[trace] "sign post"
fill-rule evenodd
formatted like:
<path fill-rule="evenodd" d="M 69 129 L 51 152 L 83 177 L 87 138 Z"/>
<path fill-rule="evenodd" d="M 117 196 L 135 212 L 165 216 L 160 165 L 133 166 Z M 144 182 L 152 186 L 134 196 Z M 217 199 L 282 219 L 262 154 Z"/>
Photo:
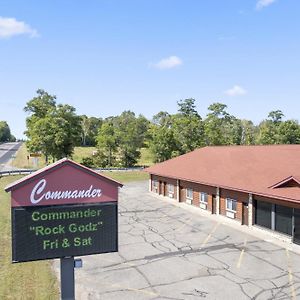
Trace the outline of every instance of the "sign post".
<path fill-rule="evenodd" d="M 60 271 L 61 277 L 61 299 L 64 300 L 71 300 L 75 299 L 75 290 L 74 269 L 74 257 L 66 257 L 60 259 L 60 263 L 61 273 Z"/>
<path fill-rule="evenodd" d="M 80 256 L 118 251 L 118 221 L 117 217 L 118 211 L 118 189 L 122 184 L 107 177 L 97 173 L 68 159 L 63 159 L 34 173 L 23 178 L 6 187 L 6 192 L 11 191 L 12 217 L 12 259 L 14 263 L 57 258 L 61 258 L 61 296 L 63 300 L 75 299 L 74 276 L 74 256 Z"/>

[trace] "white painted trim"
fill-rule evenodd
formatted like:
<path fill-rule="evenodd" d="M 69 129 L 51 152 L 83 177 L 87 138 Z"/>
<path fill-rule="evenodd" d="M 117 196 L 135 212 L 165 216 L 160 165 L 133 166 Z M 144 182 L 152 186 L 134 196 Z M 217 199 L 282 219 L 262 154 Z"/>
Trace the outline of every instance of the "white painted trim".
<path fill-rule="evenodd" d="M 248 202 L 248 225 L 251 229 L 253 225 L 253 196 L 250 192 Z"/>
<path fill-rule="evenodd" d="M 177 187 L 176 185 L 177 193 L 177 200 L 179 203 L 180 195 L 180 182 L 177 178 Z"/>
<path fill-rule="evenodd" d="M 216 189 L 216 215 L 219 215 L 220 214 L 219 209 L 220 211 L 220 189 L 218 186 Z"/>

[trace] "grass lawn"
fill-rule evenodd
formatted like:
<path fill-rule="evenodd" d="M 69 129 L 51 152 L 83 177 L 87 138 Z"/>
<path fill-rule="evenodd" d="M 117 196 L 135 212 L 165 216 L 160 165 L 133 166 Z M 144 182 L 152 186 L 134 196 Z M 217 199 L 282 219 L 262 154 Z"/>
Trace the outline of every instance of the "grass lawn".
<path fill-rule="evenodd" d="M 104 171 L 103 174 L 112 178 L 122 183 L 124 183 L 132 181 L 137 181 L 146 180 L 150 177 L 149 176 L 147 173 L 140 171 Z"/>
<path fill-rule="evenodd" d="M 153 162 L 154 160 L 153 155 L 148 148 L 141 148 L 141 156 L 137 163 L 137 165 L 142 166 L 150 166 L 154 164 Z"/>
<path fill-rule="evenodd" d="M 23 169 L 35 169 L 36 167 L 33 162 L 33 158 L 30 158 L 28 162 L 27 157 L 30 153 L 27 151 L 25 143 L 23 143 L 16 155 L 16 157 L 11 164 L 15 167 Z M 75 147 L 73 156 L 73 160 L 79 163 L 81 163 L 82 158 L 87 156 L 91 156 L 93 152 L 96 148 L 94 147 Z M 41 168 L 45 166 L 45 158 L 42 154 L 42 157 L 38 158 L 38 168 Z"/>
<path fill-rule="evenodd" d="M 36 167 L 34 164 L 33 158 L 30 158 L 28 162 L 27 157 L 30 153 L 27 151 L 25 143 L 23 143 L 16 155 L 16 157 L 11 164 L 15 167 L 23 169 L 35 169 Z M 73 156 L 73 160 L 79 163 L 81 163 L 83 157 L 91 156 L 96 149 L 95 147 L 75 147 Z M 137 164 L 141 166 L 148 166 L 153 165 L 153 157 L 151 153 L 148 148 L 141 148 L 141 157 Z M 131 174 L 125 175 L 125 181 L 131 180 L 141 180 L 146 179 L 147 174 L 139 172 L 132 171 Z M 41 168 L 45 166 L 45 158 L 42 154 L 42 156 L 38 158 L 38 168 Z M 120 172 L 120 174 L 117 172 L 113 172 L 116 173 L 112 176 L 116 176 L 119 178 L 123 178 L 124 172 Z"/>
<path fill-rule="evenodd" d="M 97 147 L 75 147 L 72 159 L 77 162 L 80 163 L 81 163 L 83 157 L 87 157 L 92 156 L 94 150 L 95 152 L 96 148 Z"/>
<path fill-rule="evenodd" d="M 12 165 L 15 167 L 23 169 L 33 169 L 40 168 L 45 166 L 45 159 L 43 156 L 38 158 L 38 166 L 37 168 L 34 164 L 34 160 L 31 156 L 28 161 L 27 157 L 30 153 L 27 150 L 25 143 L 23 143 L 19 149 L 16 155 L 16 158 L 12 161 Z"/>
<path fill-rule="evenodd" d="M 0 299 L 59 299 L 59 288 L 56 277 L 51 269 L 50 261 L 42 261 L 21 263 L 11 264 L 11 223 L 10 200 L 10 194 L 5 192 L 4 191 L 4 187 L 10 183 L 22 177 L 19 176 L 9 176 L 0 178 L 0 261 Z"/>

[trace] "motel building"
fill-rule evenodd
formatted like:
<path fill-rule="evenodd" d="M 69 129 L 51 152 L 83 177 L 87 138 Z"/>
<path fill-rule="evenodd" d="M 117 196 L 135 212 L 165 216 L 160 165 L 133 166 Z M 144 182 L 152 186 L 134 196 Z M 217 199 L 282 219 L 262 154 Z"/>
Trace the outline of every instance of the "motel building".
<path fill-rule="evenodd" d="M 154 193 L 167 197 L 175 201 L 192 205 L 213 214 L 219 215 L 233 220 L 242 226 L 257 227 L 268 231 L 274 235 L 290 240 L 300 245 L 300 145 L 269 145 L 265 146 L 211 146 L 197 149 L 191 152 L 147 168 L 146 172 L 150 173 L 149 190 Z"/>

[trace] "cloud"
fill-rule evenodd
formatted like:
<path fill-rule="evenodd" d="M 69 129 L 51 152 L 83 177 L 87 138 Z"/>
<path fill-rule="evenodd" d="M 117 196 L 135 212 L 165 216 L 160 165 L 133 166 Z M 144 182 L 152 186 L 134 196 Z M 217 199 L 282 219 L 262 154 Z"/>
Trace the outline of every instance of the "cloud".
<path fill-rule="evenodd" d="M 233 87 L 225 91 L 224 93 L 229 96 L 241 96 L 246 94 L 248 92 L 245 89 L 238 85 L 234 85 Z"/>
<path fill-rule="evenodd" d="M 270 5 L 276 1 L 277 0 L 258 0 L 256 4 L 256 9 L 259 10 L 260 10 Z"/>
<path fill-rule="evenodd" d="M 183 64 L 182 60 L 179 57 L 175 56 L 170 56 L 170 57 L 162 59 L 158 62 L 154 64 L 150 64 L 150 66 L 155 68 L 163 70 L 164 69 L 170 69 L 179 66 Z"/>
<path fill-rule="evenodd" d="M 0 15 L 0 38 L 7 38 L 18 35 L 27 35 L 30 37 L 37 37 L 38 35 L 37 31 L 29 26 L 29 25 L 21 21 L 18 21 L 14 18 L 9 18 L 1 17 Z"/>

